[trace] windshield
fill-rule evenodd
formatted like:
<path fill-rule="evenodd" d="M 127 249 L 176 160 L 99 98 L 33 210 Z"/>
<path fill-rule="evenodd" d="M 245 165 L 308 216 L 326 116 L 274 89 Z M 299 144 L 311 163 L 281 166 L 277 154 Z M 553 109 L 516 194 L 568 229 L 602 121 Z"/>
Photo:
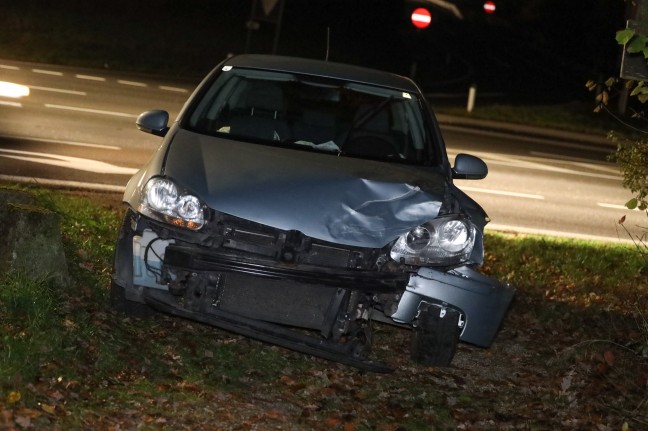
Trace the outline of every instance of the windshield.
<path fill-rule="evenodd" d="M 217 135 L 225 134 L 231 138 L 273 145 L 282 145 L 346 156 L 420 164 L 427 162 L 432 158 L 429 142 L 430 134 L 421 102 L 416 95 L 403 91 L 353 82 L 287 73 L 225 67 L 202 96 L 188 117 L 188 128 L 199 133 Z"/>

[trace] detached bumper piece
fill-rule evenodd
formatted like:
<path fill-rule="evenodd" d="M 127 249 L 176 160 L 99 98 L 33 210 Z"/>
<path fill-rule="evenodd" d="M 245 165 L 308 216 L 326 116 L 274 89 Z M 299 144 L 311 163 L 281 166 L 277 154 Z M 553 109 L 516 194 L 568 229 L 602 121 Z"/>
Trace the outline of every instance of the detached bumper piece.
<path fill-rule="evenodd" d="M 375 293 L 403 291 L 409 279 L 406 275 L 357 270 L 333 269 L 309 265 L 278 264 L 271 260 L 245 258 L 228 252 L 200 250 L 194 247 L 171 245 L 166 250 L 163 265 L 171 281 L 168 292 L 160 289 L 145 289 L 144 299 L 150 306 L 166 313 L 197 321 L 297 351 L 373 372 L 392 372 L 392 368 L 384 364 L 368 360 L 371 343 L 370 327 L 371 299 Z M 311 335 L 300 329 L 311 330 Z"/>
<path fill-rule="evenodd" d="M 482 347 L 489 347 L 493 341 L 515 294 L 515 288 L 483 275 L 468 267 L 459 267 L 447 273 L 435 271 L 428 268 L 421 268 L 416 275 L 412 276 L 395 314 L 390 317 L 398 322 L 410 322 L 417 316 L 422 305 L 427 303 L 446 304 L 452 308 L 456 309 L 464 316 L 465 324 L 460 337 L 461 341 L 467 342 Z"/>

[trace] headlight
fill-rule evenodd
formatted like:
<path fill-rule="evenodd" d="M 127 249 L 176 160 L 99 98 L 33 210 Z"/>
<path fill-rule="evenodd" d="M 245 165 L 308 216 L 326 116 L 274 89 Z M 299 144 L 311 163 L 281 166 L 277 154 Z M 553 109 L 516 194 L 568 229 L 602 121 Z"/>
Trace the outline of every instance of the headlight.
<path fill-rule="evenodd" d="M 392 248 L 390 254 L 391 258 L 396 261 L 411 265 L 451 265 L 460 263 L 468 259 L 473 249 L 475 242 L 476 229 L 469 221 L 461 218 L 449 217 L 436 219 L 415 228 L 400 237 Z"/>
<path fill-rule="evenodd" d="M 173 225 L 195 230 L 202 228 L 205 222 L 204 214 L 205 212 L 205 205 L 196 197 L 179 190 L 175 183 L 170 180 L 165 178 L 155 177 L 148 181 L 140 198 L 139 211 L 146 216 L 169 223 Z"/>

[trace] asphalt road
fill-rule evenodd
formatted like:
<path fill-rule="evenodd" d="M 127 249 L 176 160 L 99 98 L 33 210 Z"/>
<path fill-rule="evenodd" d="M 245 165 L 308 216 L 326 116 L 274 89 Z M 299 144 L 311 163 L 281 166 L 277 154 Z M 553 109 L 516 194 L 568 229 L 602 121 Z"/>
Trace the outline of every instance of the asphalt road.
<path fill-rule="evenodd" d="M 84 70 L 0 60 L 0 180 L 40 182 L 120 191 L 132 173 L 143 164 L 157 147 L 159 138 L 137 131 L 134 122 L 138 114 L 148 109 L 166 109 L 174 118 L 197 83 L 193 81 L 179 81 L 118 73 L 107 70 Z M 613 148 L 603 140 L 583 136 L 440 117 L 451 160 L 457 153 L 466 152 L 482 157 L 490 167 L 489 177 L 480 181 L 458 181 L 458 185 L 484 207 L 492 220 L 489 229 L 580 238 L 615 240 L 628 238 L 616 222 L 625 214 L 627 218 L 625 225 L 638 234 L 647 223 L 645 213 L 627 210 L 622 206 L 632 195 L 622 187 L 619 170 L 605 159 Z M 29 88 L 29 96 L 8 97 L 2 93 L 15 88 L 1 83 L 21 84 Z"/>

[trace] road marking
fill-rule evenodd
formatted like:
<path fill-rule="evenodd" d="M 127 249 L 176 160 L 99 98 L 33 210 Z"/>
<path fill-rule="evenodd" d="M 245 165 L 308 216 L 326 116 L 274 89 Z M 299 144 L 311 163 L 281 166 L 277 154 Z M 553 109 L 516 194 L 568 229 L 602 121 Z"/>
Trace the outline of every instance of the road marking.
<path fill-rule="evenodd" d="M 67 168 L 89 172 L 104 174 L 109 174 L 132 175 L 138 171 L 138 169 L 113 165 L 108 163 L 95 160 L 62 155 L 6 149 L 0 149 L 0 157 L 26 161 L 42 164 Z"/>
<path fill-rule="evenodd" d="M 48 186 L 60 188 L 79 189 L 86 190 L 99 191 L 116 192 L 123 193 L 125 190 L 125 186 L 120 186 L 105 184 L 82 182 L 62 180 L 55 180 L 43 178 L 17 176 L 5 175 L 0 175 L 0 181 L 3 181 L 15 183 L 21 183 L 36 184 L 42 186 Z"/>
<path fill-rule="evenodd" d="M 22 108 L 23 107 L 22 103 L 16 102 L 4 101 L 0 101 L 0 105 L 2 106 L 6 106 Z"/>
<path fill-rule="evenodd" d="M 187 90 L 183 88 L 174 87 L 168 86 L 159 86 L 159 89 L 163 90 L 168 91 L 183 93 L 187 93 Z"/>
<path fill-rule="evenodd" d="M 628 208 L 624 205 L 615 204 L 603 203 L 600 202 L 596 205 L 605 208 L 620 210 L 631 210 Z M 631 211 L 642 211 L 637 208 L 636 208 Z"/>
<path fill-rule="evenodd" d="M 602 161 L 578 157 L 569 156 L 535 151 L 530 151 L 529 154 L 535 156 L 547 158 L 551 160 L 560 160 L 574 162 L 580 162 L 590 164 L 606 165 L 608 166 L 613 164 L 609 162 Z"/>
<path fill-rule="evenodd" d="M 61 72 L 48 70 L 40 69 L 32 69 L 32 72 L 36 73 L 41 74 L 56 76 L 63 76 L 63 73 Z"/>
<path fill-rule="evenodd" d="M 147 87 L 148 85 L 146 83 L 133 81 L 123 80 L 118 80 L 117 82 L 120 84 L 124 85 L 140 87 Z"/>
<path fill-rule="evenodd" d="M 97 114 L 106 115 L 136 119 L 139 116 L 126 113 L 111 111 L 93 109 L 77 107 L 61 105 L 51 104 L 45 104 L 45 107 L 55 109 L 67 110 L 72 111 L 80 112 Z"/>
<path fill-rule="evenodd" d="M 31 137 L 27 136 L 22 136 L 0 135 L 0 139 L 12 139 L 25 140 L 48 143 L 67 145 L 101 149 L 110 150 L 121 150 L 122 148 L 118 146 L 95 144 L 79 142 L 62 140 L 58 140 L 46 138 Z"/>
<path fill-rule="evenodd" d="M 70 90 L 55 88 L 47 87 L 33 86 L 29 86 L 30 89 L 43 91 L 61 93 L 75 95 L 86 96 L 87 94 L 86 92 Z"/>
<path fill-rule="evenodd" d="M 500 195 L 512 197 L 524 198 L 527 199 L 544 200 L 545 198 L 544 196 L 535 194 L 530 194 L 514 192 L 497 190 L 488 189 L 473 187 L 463 186 L 459 186 L 460 189 L 466 191 L 481 193 Z"/>
<path fill-rule="evenodd" d="M 0 64 L 0 69 L 12 70 L 16 71 L 21 69 L 20 68 L 16 66 L 15 66 Z"/>
<path fill-rule="evenodd" d="M 533 156 L 545 158 L 545 160 L 553 162 L 554 161 L 563 161 L 579 168 L 594 170 L 603 172 L 607 172 L 611 174 L 619 174 L 619 169 L 617 165 L 611 162 L 607 162 L 577 157 L 567 156 L 541 152 L 531 151 L 529 154 Z"/>
<path fill-rule="evenodd" d="M 78 79 L 95 81 L 104 82 L 106 81 L 106 78 L 97 76 L 86 75 L 79 74 L 75 75 Z"/>

